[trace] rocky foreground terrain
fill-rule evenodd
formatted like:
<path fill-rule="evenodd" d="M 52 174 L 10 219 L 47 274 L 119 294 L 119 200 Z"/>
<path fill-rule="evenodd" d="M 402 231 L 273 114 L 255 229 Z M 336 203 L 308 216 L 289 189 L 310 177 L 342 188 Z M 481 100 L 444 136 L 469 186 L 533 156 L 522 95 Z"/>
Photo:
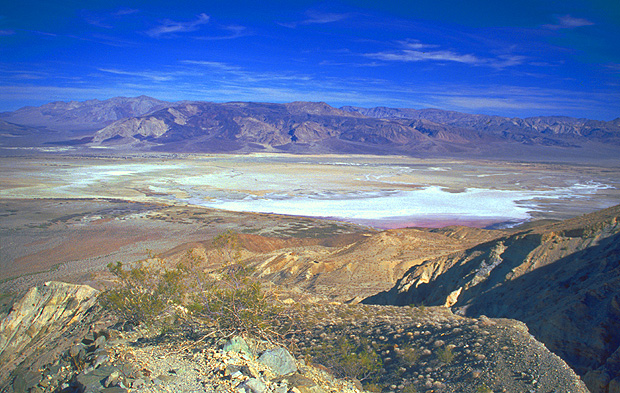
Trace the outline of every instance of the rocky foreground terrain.
<path fill-rule="evenodd" d="M 332 392 L 361 390 L 391 392 L 578 392 L 617 393 L 620 389 L 619 355 L 620 307 L 619 256 L 620 206 L 564 221 L 537 223 L 502 231 L 457 227 L 358 232 L 328 236 L 324 227 L 316 237 L 281 235 L 273 231 L 262 234 L 238 234 L 240 259 L 255 270 L 254 278 L 275 294 L 294 324 L 278 334 L 243 339 L 249 347 L 226 346 L 233 337 L 213 331 L 153 330 L 131 325 L 101 307 L 98 290 L 88 286 L 52 282 L 32 288 L 15 303 L 3 297 L 0 312 L 0 385 L 4 392 L 114 392 L 133 391 Z M 159 256 L 172 265 L 190 254 L 213 262 L 214 242 L 206 240 L 184 243 Z M 270 351 L 278 352 L 277 361 L 289 364 L 288 371 L 277 372 L 277 365 L 259 360 Z M 109 287 L 110 274 L 90 274 L 89 281 L 101 288 Z"/>
<path fill-rule="evenodd" d="M 51 282 L 30 290 L 20 301 L 4 309 L 0 326 L 0 378 L 5 392 L 100 391 L 144 391 L 327 392 L 367 390 L 389 392 L 618 392 L 618 260 L 619 206 L 566 221 L 499 232 L 455 227 L 431 230 L 405 229 L 324 239 L 269 238 L 257 235 L 240 235 L 243 259 L 257 267 L 257 278 L 284 286 L 277 290 L 289 316 L 298 322 L 280 335 L 267 337 L 268 341 L 247 338 L 249 349 L 225 346 L 231 338 L 215 334 L 163 334 L 129 326 L 99 307 L 98 291 L 87 286 Z M 393 288 L 368 298 L 362 303 L 394 303 L 402 306 L 361 304 L 345 290 L 339 298 L 332 288 L 346 288 L 349 282 L 358 290 L 390 285 L 388 276 L 376 287 L 369 286 L 374 270 L 406 271 Z M 292 369 L 279 373 L 259 359 L 275 348 Z M 196 242 L 170 250 L 169 261 L 190 250 L 207 255 L 213 251 L 204 243 Z M 452 239 L 452 246 L 437 248 L 432 239 Z M 423 245 L 434 258 L 425 259 L 415 251 Z M 351 365 L 366 365 L 361 371 Z M 352 269 L 354 259 L 360 264 Z"/>
<path fill-rule="evenodd" d="M 620 207 L 616 206 L 595 213 L 556 223 L 533 228 L 498 238 L 464 251 L 427 260 L 409 270 L 392 289 L 368 298 L 365 302 L 379 304 L 410 304 L 451 307 L 456 313 L 473 317 L 481 315 L 515 318 L 526 323 L 534 335 L 555 353 L 559 355 L 582 376 L 593 392 L 614 391 L 620 383 Z"/>
<path fill-rule="evenodd" d="M 309 305 L 295 308 L 292 312 L 303 316 L 303 324 L 282 337 L 278 345 L 272 342 L 208 336 L 199 338 L 157 336 L 131 328 L 127 329 L 101 312 L 96 302 L 97 291 L 85 286 L 51 282 L 39 288 L 34 288 L 4 316 L 0 329 L 3 339 L 0 345 L 0 374 L 3 392 L 262 392 L 358 392 L 365 388 L 393 392 L 588 392 L 582 381 L 564 362 L 532 337 L 523 323 L 514 320 L 460 317 L 443 308 L 409 308 L 355 305 Z M 369 370 L 374 382 L 363 387 L 358 380 L 337 379 L 326 367 L 311 362 L 309 355 L 341 345 L 343 339 L 356 345 L 362 341 L 378 355 Z"/>

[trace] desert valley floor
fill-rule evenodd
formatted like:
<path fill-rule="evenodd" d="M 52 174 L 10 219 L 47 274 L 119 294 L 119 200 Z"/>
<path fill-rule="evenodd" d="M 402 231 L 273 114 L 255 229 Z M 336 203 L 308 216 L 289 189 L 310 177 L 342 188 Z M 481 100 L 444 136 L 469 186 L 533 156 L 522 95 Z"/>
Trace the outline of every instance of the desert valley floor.
<path fill-rule="evenodd" d="M 509 227 L 531 220 L 569 218 L 617 204 L 620 199 L 620 171 L 609 166 L 427 159 L 392 156 L 299 156 L 279 154 L 219 155 L 146 154 L 123 156 L 32 156 L 0 158 L 0 270 L 1 290 L 8 291 L 23 289 L 51 278 L 86 280 L 90 272 L 101 270 L 110 262 L 136 260 L 144 257 L 146 250 L 161 253 L 187 243 L 204 240 L 228 229 L 267 236 L 316 237 L 369 232 L 387 228 L 436 227 L 457 224 L 479 227 Z"/>

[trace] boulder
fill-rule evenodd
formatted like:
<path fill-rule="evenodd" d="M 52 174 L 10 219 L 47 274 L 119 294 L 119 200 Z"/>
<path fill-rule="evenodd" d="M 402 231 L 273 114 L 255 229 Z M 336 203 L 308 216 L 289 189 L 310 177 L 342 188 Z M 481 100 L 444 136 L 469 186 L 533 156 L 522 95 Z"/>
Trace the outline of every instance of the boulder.
<path fill-rule="evenodd" d="M 247 343 L 243 338 L 239 336 L 235 336 L 225 343 L 222 348 L 225 353 L 230 351 L 235 352 L 242 353 L 246 355 L 251 358 L 253 357 L 253 353 Z"/>
<path fill-rule="evenodd" d="M 291 374 L 297 371 L 297 368 L 295 360 L 291 354 L 285 349 L 281 347 L 277 347 L 266 351 L 259 357 L 258 361 L 270 368 L 276 375 L 284 375 Z"/>

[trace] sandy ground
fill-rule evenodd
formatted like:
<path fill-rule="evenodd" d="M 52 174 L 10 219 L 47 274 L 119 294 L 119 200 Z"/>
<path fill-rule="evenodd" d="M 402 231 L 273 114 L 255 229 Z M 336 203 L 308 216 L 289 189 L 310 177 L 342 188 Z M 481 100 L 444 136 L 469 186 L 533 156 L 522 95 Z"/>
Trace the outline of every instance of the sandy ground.
<path fill-rule="evenodd" d="M 145 258 L 149 250 L 159 255 L 183 243 L 209 241 L 220 233 L 230 229 L 240 232 L 280 237 L 323 237 L 369 230 L 363 227 L 340 222 L 285 216 L 229 212 L 190 206 L 173 206 L 151 203 L 142 203 L 100 199 L 2 199 L 0 205 L 0 292 L 12 292 L 22 290 L 49 280 L 73 281 L 82 283 L 91 281 L 93 274 L 104 269 L 110 263 L 122 262 L 127 263 Z"/>

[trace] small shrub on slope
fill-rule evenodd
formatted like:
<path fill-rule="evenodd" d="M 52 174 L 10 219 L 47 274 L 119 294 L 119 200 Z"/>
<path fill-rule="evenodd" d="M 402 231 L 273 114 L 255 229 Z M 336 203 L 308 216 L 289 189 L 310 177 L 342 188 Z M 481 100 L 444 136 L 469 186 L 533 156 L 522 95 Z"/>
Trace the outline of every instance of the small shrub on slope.
<path fill-rule="evenodd" d="M 362 340 L 358 343 L 354 342 L 346 337 L 342 336 L 333 344 L 326 343 L 310 348 L 307 354 L 311 361 L 321 364 L 329 368 L 339 377 L 353 379 L 369 383 L 377 379 L 383 370 L 381 358 L 367 340 Z"/>
<path fill-rule="evenodd" d="M 215 238 L 213 242 L 220 268 L 214 269 L 207 269 L 208 259 L 189 252 L 181 262 L 169 268 L 164 260 L 152 257 L 130 269 L 126 270 L 122 264 L 110 265 L 109 270 L 118 278 L 118 286 L 104 293 L 101 298 L 103 305 L 128 322 L 167 330 L 183 328 L 202 333 L 216 332 L 226 336 L 238 334 L 269 338 L 286 326 L 283 307 L 278 306 L 274 294 L 263 290 L 259 282 L 251 276 L 252 270 L 241 261 L 239 241 L 238 237 L 234 232 L 228 231 Z"/>

